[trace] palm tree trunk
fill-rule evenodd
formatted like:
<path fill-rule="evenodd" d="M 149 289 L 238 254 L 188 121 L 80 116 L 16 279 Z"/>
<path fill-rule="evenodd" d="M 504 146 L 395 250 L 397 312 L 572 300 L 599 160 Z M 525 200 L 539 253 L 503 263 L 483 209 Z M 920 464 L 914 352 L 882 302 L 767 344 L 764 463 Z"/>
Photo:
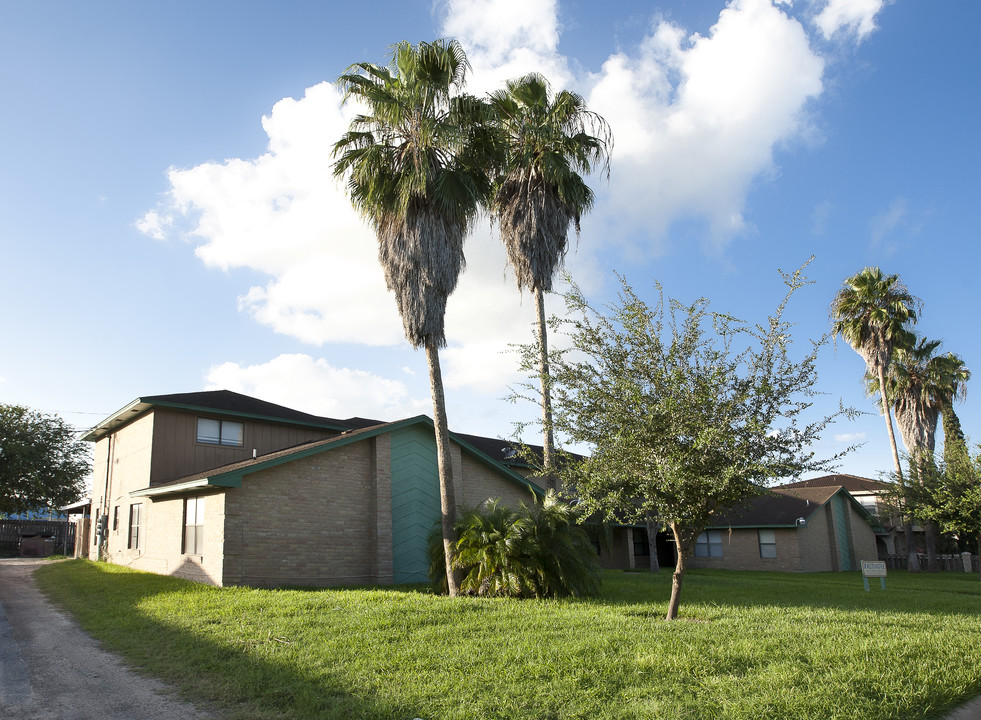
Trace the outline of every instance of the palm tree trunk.
<path fill-rule="evenodd" d="M 441 522 L 445 560 L 448 592 L 451 597 L 459 595 L 459 582 L 453 566 L 453 560 L 456 538 L 455 524 L 456 520 L 456 506 L 452 467 L 450 455 L 450 443 L 438 349 L 434 340 L 427 340 L 425 347 L 430 377 L 433 406 L 441 508 Z"/>
<path fill-rule="evenodd" d="M 882 412 L 885 420 L 896 473 L 897 481 L 903 483 L 903 475 L 895 436 L 892 421 L 891 411 L 889 406 L 886 388 L 885 366 L 879 362 L 877 370 L 882 408 Z M 907 549 L 908 563 L 907 568 L 909 572 L 919 572 L 920 568 L 913 535 L 911 518 L 907 517 L 904 531 L 907 542 Z"/>
<path fill-rule="evenodd" d="M 667 614 L 665 620 L 674 620 L 677 618 L 680 601 L 682 587 L 686 566 L 686 557 L 687 549 L 683 544 L 680 537 L 679 530 L 676 523 L 672 522 L 671 527 L 675 540 L 677 556 L 675 570 L 672 576 L 672 587 Z"/>
<path fill-rule="evenodd" d="M 897 478 L 898 482 L 902 482 L 903 478 L 902 468 L 892 422 L 892 417 L 887 395 L 886 388 L 885 366 L 880 363 L 878 369 L 878 374 L 882 411 L 885 420 Z"/>
<path fill-rule="evenodd" d="M 537 286 L 534 290 L 535 296 L 538 328 L 539 372 L 541 384 L 543 434 L 543 470 L 547 489 L 556 490 L 556 478 L 554 468 L 554 433 L 550 389 L 551 385 L 547 343 L 547 326 L 544 303 L 544 292 Z"/>

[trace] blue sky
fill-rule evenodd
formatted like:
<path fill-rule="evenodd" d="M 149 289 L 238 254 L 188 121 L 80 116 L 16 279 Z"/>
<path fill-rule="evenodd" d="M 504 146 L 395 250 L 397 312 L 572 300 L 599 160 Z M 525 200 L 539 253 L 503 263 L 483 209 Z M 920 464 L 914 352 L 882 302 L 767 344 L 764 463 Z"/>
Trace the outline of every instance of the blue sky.
<path fill-rule="evenodd" d="M 78 427 L 88 427 L 140 395 L 228 388 L 315 413 L 392 419 L 431 411 L 424 355 L 409 349 L 376 261 L 374 241 L 330 176 L 329 149 L 353 111 L 339 106 L 331 81 L 355 60 L 383 62 L 391 43 L 455 36 L 465 45 L 474 69 L 469 90 L 482 93 L 532 69 L 579 93 L 610 122 L 616 141 L 610 180 L 593 179 L 598 202 L 566 267 L 598 305 L 613 297 L 615 270 L 646 295 L 657 278 L 668 295 L 687 301 L 706 295 L 714 309 L 761 321 L 784 295 L 777 269 L 792 270 L 815 254 L 807 273 L 814 281 L 790 306 L 800 347 L 827 330 L 827 305 L 845 277 L 870 264 L 899 275 L 924 302 L 919 330 L 976 365 L 981 343 L 970 319 L 977 302 L 980 57 L 974 35 L 981 16 L 979 3 L 860 0 L 758 0 L 595 3 L 503 0 L 403 2 L 359 6 L 315 2 L 9 3 L 0 4 L 0 131 L 7 139 L 0 167 L 0 302 L 4 308 L 0 354 L 0 400 L 61 414 Z M 534 408 L 510 405 L 503 399 L 517 379 L 507 344 L 529 339 L 533 303 L 517 293 L 492 230 L 483 223 L 467 243 L 468 268 L 449 305 L 444 366 L 451 428 L 508 437 L 512 420 L 534 417 Z M 820 355 L 820 385 L 830 410 L 840 399 L 870 414 L 832 427 L 816 450 L 825 456 L 856 440 L 866 444 L 842 463 L 841 471 L 874 477 L 891 468 L 884 425 L 862 387 L 863 362 L 841 342 Z M 981 440 L 981 414 L 969 383 L 967 402 L 957 407 L 966 431 Z"/>

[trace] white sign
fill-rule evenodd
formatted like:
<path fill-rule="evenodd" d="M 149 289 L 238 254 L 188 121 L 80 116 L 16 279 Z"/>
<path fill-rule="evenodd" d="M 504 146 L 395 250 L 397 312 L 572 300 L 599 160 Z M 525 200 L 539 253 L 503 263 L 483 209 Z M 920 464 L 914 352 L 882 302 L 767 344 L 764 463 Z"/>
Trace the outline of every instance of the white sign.
<path fill-rule="evenodd" d="M 867 561 L 863 560 L 861 563 L 863 576 L 867 578 L 872 577 L 878 577 L 883 578 L 887 576 L 886 565 L 885 561 Z"/>

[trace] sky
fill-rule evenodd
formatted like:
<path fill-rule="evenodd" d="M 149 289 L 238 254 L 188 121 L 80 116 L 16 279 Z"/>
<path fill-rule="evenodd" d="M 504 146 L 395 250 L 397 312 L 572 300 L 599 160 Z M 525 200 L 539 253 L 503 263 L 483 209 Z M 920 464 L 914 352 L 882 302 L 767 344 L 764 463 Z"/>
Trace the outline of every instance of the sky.
<path fill-rule="evenodd" d="M 354 61 L 386 62 L 391 45 L 453 36 L 464 45 L 472 67 L 467 90 L 482 95 L 531 70 L 544 74 L 555 88 L 576 90 L 609 122 L 615 139 L 609 178 L 590 177 L 597 199 L 564 266 L 596 307 L 616 300 L 618 272 L 644 299 L 655 300 L 654 281 L 683 303 L 707 297 L 713 309 L 756 323 L 764 320 L 785 296 L 780 274 L 814 258 L 805 270 L 812 283 L 795 295 L 788 310 L 800 354 L 829 330 L 828 305 L 845 278 L 870 265 L 898 275 L 923 302 L 918 330 L 977 367 L 981 345 L 972 317 L 977 305 L 981 88 L 981 4 L 936 0 L 758 0 L 589 3 L 552 0 L 381 0 L 368 12 L 356 3 L 224 1 L 148 3 L 3 0 L 0 4 L 0 134 L 7 138 L 0 161 L 0 402 L 23 404 L 88 428 L 140 396 L 214 389 L 231 389 L 319 415 L 394 420 L 432 411 L 425 357 L 405 342 L 393 295 L 386 291 L 374 237 L 331 174 L 331 148 L 355 113 L 331 83 Z M 511 345 L 532 340 L 533 300 L 518 292 L 495 231 L 484 218 L 466 242 L 467 268 L 448 304 L 443 369 L 451 430 L 510 438 L 514 421 L 535 418 L 534 405 L 506 400 L 521 379 Z M 823 458 L 859 442 L 838 471 L 877 478 L 892 469 L 885 425 L 864 390 L 862 358 L 840 341 L 820 352 L 817 413 L 833 412 L 841 401 L 867 414 L 833 424 L 813 450 Z M 981 441 L 981 402 L 968 382 L 966 402 L 956 408 L 967 433 Z M 549 312 L 562 312 L 561 298 L 550 297 Z"/>

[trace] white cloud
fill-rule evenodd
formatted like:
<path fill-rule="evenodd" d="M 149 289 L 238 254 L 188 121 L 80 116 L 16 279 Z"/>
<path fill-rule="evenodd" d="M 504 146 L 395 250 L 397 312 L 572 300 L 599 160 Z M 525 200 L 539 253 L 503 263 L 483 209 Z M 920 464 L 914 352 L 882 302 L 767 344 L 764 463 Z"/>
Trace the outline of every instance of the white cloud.
<path fill-rule="evenodd" d="M 821 31 L 825 39 L 829 39 L 841 30 L 854 34 L 861 41 L 876 29 L 875 18 L 884 5 L 884 0 L 829 0 L 814 19 L 814 23 Z"/>
<path fill-rule="evenodd" d="M 403 382 L 386 378 L 360 370 L 333 366 L 323 358 L 315 359 L 305 354 L 283 354 L 263 364 L 244 366 L 229 362 L 212 367 L 207 374 L 207 390 L 226 389 L 254 396 L 306 412 L 342 419 L 354 414 L 389 421 L 432 411 L 427 403 L 414 400 L 409 397 L 409 390 Z"/>
<path fill-rule="evenodd" d="M 834 441 L 845 444 L 855 444 L 864 441 L 866 437 L 866 432 L 858 432 L 856 433 L 850 433 L 834 434 Z"/>
<path fill-rule="evenodd" d="M 588 92 L 590 107 L 607 117 L 617 138 L 610 185 L 593 178 L 598 196 L 596 211 L 585 219 L 583 247 L 569 258 L 578 281 L 586 288 L 604 268 L 593 261 L 593 253 L 620 243 L 626 252 L 652 252 L 672 222 L 691 216 L 707 218 L 717 247 L 748 227 L 743 213 L 747 192 L 754 180 L 775 174 L 774 147 L 794 140 L 806 127 L 805 104 L 822 91 L 823 60 L 811 51 L 802 25 L 768 0 L 732 0 L 706 36 L 692 35 L 672 23 L 656 22 L 642 45 L 611 56 L 597 75 L 575 77 L 566 58 L 558 54 L 557 0 L 448 0 L 443 34 L 458 37 L 467 49 L 474 71 L 471 92 L 498 88 L 504 79 L 538 69 L 556 85 Z M 170 190 L 160 205 L 146 213 L 137 226 L 151 237 L 164 238 L 180 232 L 207 266 L 223 269 L 247 268 L 268 278 L 243 291 L 239 306 L 260 323 L 312 345 L 345 342 L 378 347 L 405 342 L 393 296 L 385 288 L 373 234 L 352 209 L 343 188 L 331 175 L 331 144 L 347 128 L 354 109 L 340 106 L 340 93 L 327 82 L 308 88 L 303 98 L 279 100 L 261 123 L 269 139 L 267 151 L 255 159 L 232 159 L 169 171 Z M 498 392 L 516 379 L 516 359 L 505 354 L 509 343 L 529 341 L 534 310 L 530 297 L 519 297 L 512 278 L 505 276 L 504 252 L 486 222 L 466 244 L 468 267 L 448 305 L 444 375 L 448 387 Z M 242 375 L 259 370 L 231 365 L 215 376 L 243 382 Z"/>
<path fill-rule="evenodd" d="M 675 219 L 691 216 L 707 218 L 716 247 L 748 228 L 743 212 L 748 191 L 755 178 L 774 174 L 773 148 L 796 137 L 806 128 L 805 103 L 822 92 L 823 59 L 812 51 L 802 25 L 766 0 L 733 0 L 706 36 L 690 35 L 669 22 L 659 21 L 637 52 L 615 54 L 604 64 L 601 76 L 590 96 L 590 105 L 610 121 L 616 140 L 613 177 L 604 206 L 623 223 L 625 217 L 657 239 Z"/>
<path fill-rule="evenodd" d="M 873 248 L 884 251 L 889 255 L 896 250 L 896 241 L 891 240 L 897 231 L 904 227 L 908 223 L 909 209 L 908 201 L 902 197 L 896 197 L 890 204 L 888 208 L 874 217 L 870 222 L 870 229 Z"/>
<path fill-rule="evenodd" d="M 468 58 L 474 71 L 468 84 L 468 91 L 477 94 L 496 90 L 507 80 L 532 72 L 542 73 L 558 87 L 566 87 L 573 79 L 565 58 L 558 54 L 559 33 L 557 0 L 447 0 L 443 6 L 445 12 L 442 34 L 459 40 L 468 53 Z"/>

